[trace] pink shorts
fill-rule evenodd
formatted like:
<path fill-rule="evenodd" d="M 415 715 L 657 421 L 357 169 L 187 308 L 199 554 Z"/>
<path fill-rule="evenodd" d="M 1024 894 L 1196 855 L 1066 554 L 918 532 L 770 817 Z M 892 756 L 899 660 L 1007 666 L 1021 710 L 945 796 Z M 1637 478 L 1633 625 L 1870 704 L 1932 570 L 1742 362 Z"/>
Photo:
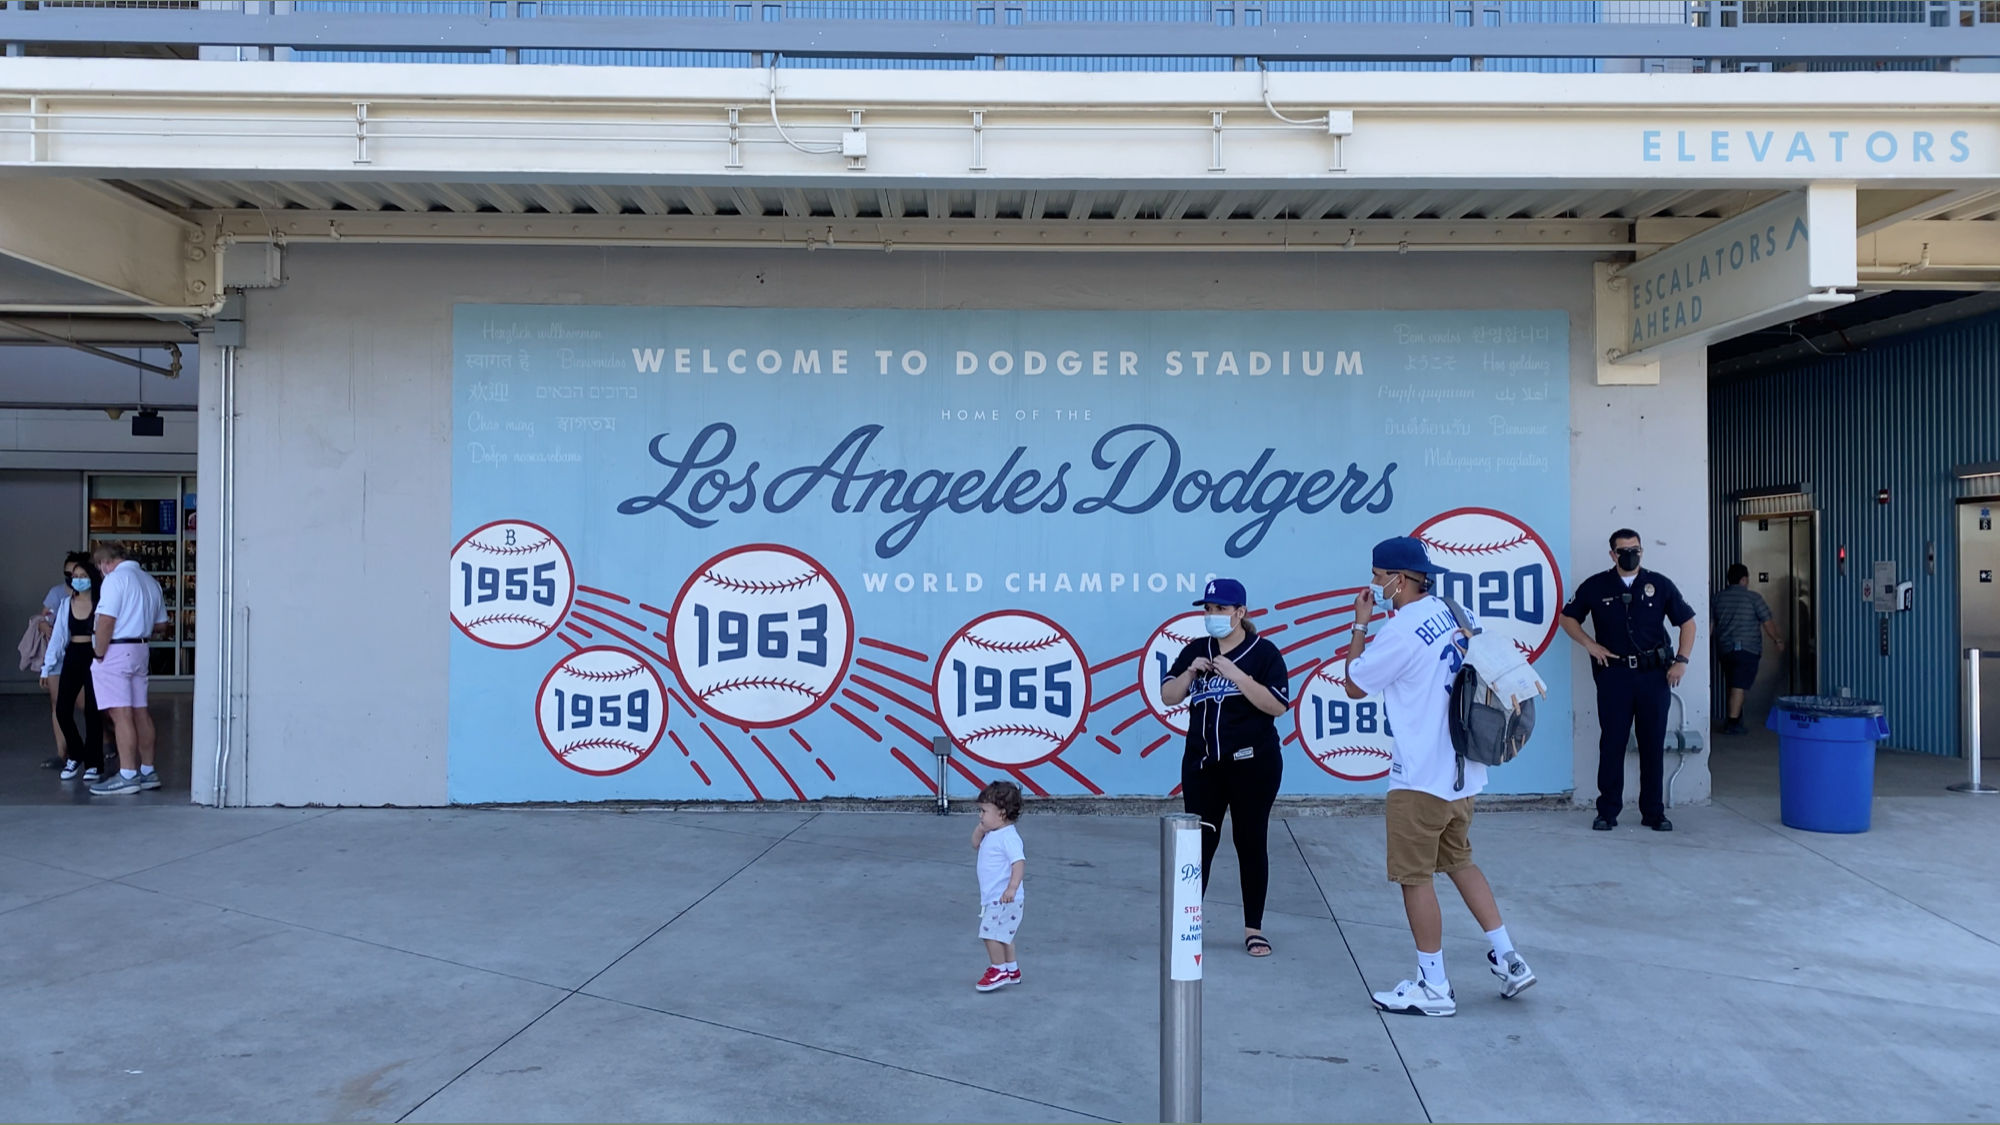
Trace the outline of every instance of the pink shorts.
<path fill-rule="evenodd" d="M 92 663 L 92 679 L 98 706 L 101 710 L 129 707 L 142 708 L 148 706 L 148 691 L 150 648 L 147 644 L 111 644 L 104 659 Z"/>

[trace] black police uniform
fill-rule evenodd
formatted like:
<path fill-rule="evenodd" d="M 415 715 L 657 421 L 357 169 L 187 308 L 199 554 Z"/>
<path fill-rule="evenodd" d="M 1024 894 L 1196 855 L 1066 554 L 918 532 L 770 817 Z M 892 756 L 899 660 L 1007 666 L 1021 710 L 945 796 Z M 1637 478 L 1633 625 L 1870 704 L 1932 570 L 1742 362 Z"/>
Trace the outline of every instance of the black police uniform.
<path fill-rule="evenodd" d="M 1254 706 L 1228 678 L 1212 673 L 1193 676 L 1187 697 L 1189 727 L 1182 763 L 1182 788 L 1185 810 L 1217 830 L 1202 832 L 1204 893 L 1225 814 L 1230 821 L 1242 880 L 1245 926 L 1261 930 L 1268 885 L 1268 823 L 1282 781 L 1283 763 L 1275 718 Z M 1187 671 L 1197 657 L 1225 656 L 1283 703 L 1289 705 L 1289 676 L 1283 655 L 1272 642 L 1262 637 L 1249 637 L 1232 651 L 1221 652 L 1217 641 L 1205 636 L 1187 644 L 1162 679 L 1174 679 Z"/>
<path fill-rule="evenodd" d="M 1590 620 L 1595 641 L 1614 655 L 1608 668 L 1592 662 L 1600 727 L 1597 814 L 1614 823 L 1623 807 L 1624 755 L 1635 721 L 1640 762 L 1639 808 L 1643 822 L 1650 825 L 1664 818 L 1663 777 L 1664 738 L 1671 697 L 1667 674 L 1677 652 L 1663 621 L 1678 627 L 1696 616 L 1671 579 L 1642 567 L 1628 588 L 1615 568 L 1585 578 L 1562 613 L 1579 622 Z"/>

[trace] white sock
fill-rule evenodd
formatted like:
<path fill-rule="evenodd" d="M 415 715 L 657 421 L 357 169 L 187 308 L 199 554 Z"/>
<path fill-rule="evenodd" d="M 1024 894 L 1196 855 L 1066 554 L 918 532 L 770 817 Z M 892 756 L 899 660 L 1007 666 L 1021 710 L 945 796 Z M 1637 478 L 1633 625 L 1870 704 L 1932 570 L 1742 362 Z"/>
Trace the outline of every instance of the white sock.
<path fill-rule="evenodd" d="M 1495 959 L 1504 964 L 1504 959 L 1507 953 L 1512 952 L 1514 948 L 1504 924 L 1491 931 L 1487 931 L 1485 935 L 1491 943 Z"/>
<path fill-rule="evenodd" d="M 142 765 L 139 771 L 141 775 L 150 775 L 156 772 L 154 766 L 150 765 Z"/>
<path fill-rule="evenodd" d="M 1018 963 L 1014 961 L 1009 961 L 1002 966 L 1002 968 L 1011 973 L 1012 972 L 1018 971 Z"/>
<path fill-rule="evenodd" d="M 122 777 L 130 779 L 131 778 L 136 778 L 138 775 L 136 771 L 121 768 L 119 772 Z"/>
<path fill-rule="evenodd" d="M 1434 953 L 1426 953 L 1420 950 L 1417 953 L 1421 977 L 1439 991 L 1447 991 L 1449 987 L 1444 964 L 1444 956 L 1441 950 Z"/>

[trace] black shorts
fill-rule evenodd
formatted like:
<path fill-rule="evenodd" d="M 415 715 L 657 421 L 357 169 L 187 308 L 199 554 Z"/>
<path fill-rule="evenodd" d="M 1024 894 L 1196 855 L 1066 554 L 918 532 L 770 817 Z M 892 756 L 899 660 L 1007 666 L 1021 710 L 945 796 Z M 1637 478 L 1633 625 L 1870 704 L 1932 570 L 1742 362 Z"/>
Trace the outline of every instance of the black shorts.
<path fill-rule="evenodd" d="M 1755 682 L 1761 658 L 1761 653 L 1741 650 L 1722 653 L 1721 661 L 1726 686 L 1733 689 L 1749 689 Z"/>

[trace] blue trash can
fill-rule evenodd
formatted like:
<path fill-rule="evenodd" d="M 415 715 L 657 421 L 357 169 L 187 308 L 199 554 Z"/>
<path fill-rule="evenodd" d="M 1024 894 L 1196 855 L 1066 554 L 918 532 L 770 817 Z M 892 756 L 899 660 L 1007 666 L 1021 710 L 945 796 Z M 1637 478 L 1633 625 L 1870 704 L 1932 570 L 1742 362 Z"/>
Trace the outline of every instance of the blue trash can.
<path fill-rule="evenodd" d="M 1777 699 L 1766 725 L 1780 736 L 1781 822 L 1789 827 L 1825 833 L 1861 833 L 1870 827 L 1876 744 L 1890 733 L 1881 703 L 1844 697 L 1788 696 Z"/>

